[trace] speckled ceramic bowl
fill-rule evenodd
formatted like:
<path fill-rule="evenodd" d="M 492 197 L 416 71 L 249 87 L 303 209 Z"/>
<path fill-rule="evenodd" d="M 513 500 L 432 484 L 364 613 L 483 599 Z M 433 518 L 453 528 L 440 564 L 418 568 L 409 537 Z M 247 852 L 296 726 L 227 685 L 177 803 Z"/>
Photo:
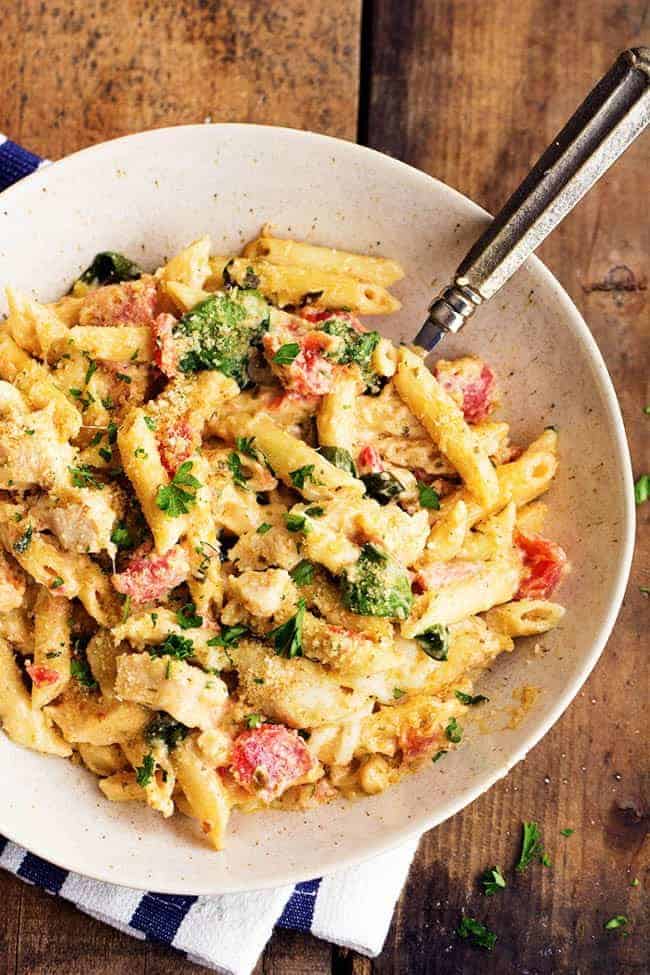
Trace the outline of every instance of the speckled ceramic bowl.
<path fill-rule="evenodd" d="M 477 725 L 468 724 L 464 747 L 380 796 L 348 804 L 334 804 L 306 814 L 234 815 L 227 849 L 219 854 L 206 849 L 193 825 L 181 815 L 169 822 L 133 804 L 111 804 L 103 799 L 92 776 L 67 762 L 22 750 L 0 735 L 0 832 L 56 864 L 106 881 L 172 893 L 205 894 L 251 889 L 307 879 L 377 854 L 443 821 L 475 799 L 526 755 L 571 702 L 600 655 L 621 603 L 630 563 L 634 521 L 631 472 L 623 425 L 612 385 L 591 333 L 564 291 L 541 263 L 533 259 L 455 340 L 447 340 L 444 355 L 477 352 L 496 367 L 505 393 L 503 414 L 524 443 L 552 423 L 561 429 L 561 471 L 550 495 L 550 534 L 567 549 L 574 568 L 560 595 L 570 609 L 561 628 L 544 637 L 535 653 L 533 640 L 520 641 L 514 653 L 501 657 L 480 687 L 491 697 Z M 98 145 L 44 168 L 4 193 L 0 199 L 0 285 L 11 283 L 49 301 L 61 293 L 98 250 L 116 249 L 152 268 L 194 238 L 209 232 L 219 253 L 237 249 L 269 220 L 280 234 L 399 259 L 407 274 L 395 289 L 404 304 L 401 313 L 377 324 L 394 339 L 413 337 L 432 293 L 443 284 L 488 217 L 480 208 L 447 186 L 397 161 L 355 145 L 304 132 L 244 125 L 205 125 L 157 130 Z M 526 685 L 540 689 L 533 706 L 510 728 L 517 693 Z"/>

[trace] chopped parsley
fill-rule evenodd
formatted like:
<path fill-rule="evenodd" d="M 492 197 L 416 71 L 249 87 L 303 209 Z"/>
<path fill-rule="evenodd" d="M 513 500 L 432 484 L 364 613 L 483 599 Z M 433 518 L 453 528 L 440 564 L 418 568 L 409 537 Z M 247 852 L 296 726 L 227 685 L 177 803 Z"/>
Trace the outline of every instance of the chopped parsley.
<path fill-rule="evenodd" d="M 113 454 L 111 448 L 100 447 L 98 450 L 98 455 L 108 463 L 112 462 Z"/>
<path fill-rule="evenodd" d="M 146 451 L 142 446 L 138 446 L 134 451 L 134 457 L 141 459 L 145 459 L 149 456 Z"/>
<path fill-rule="evenodd" d="M 104 484 L 96 478 L 92 468 L 87 465 L 80 465 L 76 467 L 68 467 L 71 477 L 71 481 L 74 487 L 83 488 L 103 489 Z"/>
<path fill-rule="evenodd" d="M 290 572 L 290 575 L 294 582 L 299 587 L 312 584 L 314 573 L 314 565 L 310 561 L 302 559 Z"/>
<path fill-rule="evenodd" d="M 572 835 L 575 831 L 574 829 L 570 828 L 565 828 L 561 830 L 560 829 L 560 834 L 565 837 L 568 837 Z"/>
<path fill-rule="evenodd" d="M 393 697 L 396 701 L 400 699 L 404 696 L 406 692 L 403 689 L 396 687 L 394 688 L 393 689 Z"/>
<path fill-rule="evenodd" d="M 543 852 L 540 857 L 540 862 L 543 866 L 550 867 L 551 865 L 551 860 L 549 855 L 547 852 Z"/>
<path fill-rule="evenodd" d="M 27 550 L 32 541 L 33 529 L 30 524 L 12 546 L 14 551 L 18 554 L 24 554 Z"/>
<path fill-rule="evenodd" d="M 299 354 L 300 352 L 300 345 L 297 343 L 286 343 L 279 347 L 279 348 L 273 357 L 273 363 L 282 366 L 290 365 Z"/>
<path fill-rule="evenodd" d="M 184 660 L 194 655 L 194 645 L 191 639 L 172 633 L 167 635 L 163 643 L 149 646 L 148 651 L 151 657 L 158 657 L 167 656 L 179 660 Z"/>
<path fill-rule="evenodd" d="M 434 763 L 438 762 L 443 756 L 447 754 L 447 750 L 441 749 L 433 756 L 432 761 Z"/>
<path fill-rule="evenodd" d="M 417 485 L 420 506 L 427 509 L 440 510 L 440 497 L 437 491 L 430 485 L 418 480 Z"/>
<path fill-rule="evenodd" d="M 647 501 L 650 497 L 650 474 L 644 474 L 639 477 L 634 486 L 636 504 L 639 505 Z"/>
<path fill-rule="evenodd" d="M 248 633 L 248 628 L 242 624 L 236 624 L 230 627 L 223 627 L 220 634 L 207 641 L 207 646 L 220 646 L 226 648 L 236 648 L 240 638 Z"/>
<path fill-rule="evenodd" d="M 462 939 L 467 940 L 474 947 L 492 951 L 497 941 L 497 935 L 484 925 L 476 920 L 467 916 L 463 916 L 456 932 Z"/>
<path fill-rule="evenodd" d="M 310 517 L 322 517 L 325 513 L 325 509 L 321 506 L 313 506 L 306 509 L 304 513 Z"/>
<path fill-rule="evenodd" d="M 188 602 L 176 612 L 176 620 L 179 626 L 183 629 L 197 628 L 202 626 L 203 622 L 203 617 L 197 614 L 194 602 Z"/>
<path fill-rule="evenodd" d="M 131 384 L 132 378 L 127 374 L 120 372 L 116 372 L 115 377 L 116 379 L 127 384 Z"/>
<path fill-rule="evenodd" d="M 55 590 L 61 587 L 65 584 L 63 578 L 59 576 L 56 576 L 49 586 L 50 590 Z"/>
<path fill-rule="evenodd" d="M 606 931 L 610 931 L 625 928 L 629 922 L 627 917 L 619 914 L 614 916 L 604 923 L 603 927 Z"/>
<path fill-rule="evenodd" d="M 449 640 L 449 630 L 447 626 L 440 624 L 434 624 L 422 633 L 415 637 L 416 641 L 428 656 L 437 661 L 446 661 L 448 658 Z"/>
<path fill-rule="evenodd" d="M 480 880 L 485 896 L 491 896 L 507 887 L 506 881 L 498 865 L 486 870 L 481 877 Z"/>
<path fill-rule="evenodd" d="M 289 532 L 295 533 L 306 530 L 306 519 L 304 515 L 298 514 L 294 514 L 287 512 L 284 516 L 286 526 Z"/>
<path fill-rule="evenodd" d="M 260 453 L 254 445 L 255 438 L 252 436 L 248 437 L 236 437 L 236 447 L 238 451 L 258 461 L 260 460 Z"/>
<path fill-rule="evenodd" d="M 110 540 L 120 549 L 128 549 L 133 547 L 134 543 L 129 530 L 125 522 L 118 519 L 111 533 Z"/>
<path fill-rule="evenodd" d="M 238 453 L 232 452 L 228 455 L 227 464 L 232 476 L 235 485 L 243 488 L 247 488 L 246 480 L 250 480 L 250 475 L 243 470 L 241 460 Z"/>
<path fill-rule="evenodd" d="M 154 431 L 157 425 L 156 420 L 152 417 L 145 414 L 143 418 L 145 424 L 149 430 Z"/>
<path fill-rule="evenodd" d="M 473 706 L 489 701 L 489 698 L 482 694 L 476 695 L 470 695 L 458 690 L 455 690 L 455 695 L 458 700 L 465 705 L 469 706 Z"/>
<path fill-rule="evenodd" d="M 520 855 L 516 867 L 519 872 L 524 872 L 531 863 L 533 859 L 542 855 L 541 836 L 537 823 L 533 822 L 524 822 L 522 825 L 522 845 Z"/>
<path fill-rule="evenodd" d="M 256 729 L 261 727 L 265 720 L 263 715 L 259 714 L 250 714 L 245 717 L 245 723 L 249 729 Z"/>
<path fill-rule="evenodd" d="M 351 455 L 346 449 L 334 446 L 329 446 L 323 445 L 318 448 L 318 452 L 322 455 L 325 460 L 356 478 L 357 474 L 355 465 Z"/>
<path fill-rule="evenodd" d="M 201 483 L 190 473 L 193 466 L 192 461 L 185 461 L 180 466 L 169 484 L 159 486 L 156 495 L 156 505 L 170 517 L 175 517 L 188 513 L 189 509 L 196 501 L 196 490 L 201 487 Z"/>
<path fill-rule="evenodd" d="M 89 447 L 94 447 L 98 445 L 101 441 L 103 437 L 103 433 L 99 430 L 92 438 L 89 443 Z"/>
<path fill-rule="evenodd" d="M 367 494 L 374 499 L 381 505 L 386 505 L 404 491 L 404 486 L 394 475 L 387 471 L 378 472 L 362 475 L 361 479 L 365 485 Z"/>
<path fill-rule="evenodd" d="M 89 383 L 92 377 L 96 371 L 98 367 L 96 362 L 92 358 L 89 362 L 85 375 L 84 381 L 86 385 Z"/>
<path fill-rule="evenodd" d="M 260 524 L 256 530 L 256 533 L 263 535 L 272 529 L 272 525 L 268 523 L 264 522 L 265 523 Z"/>
<path fill-rule="evenodd" d="M 112 419 L 107 426 L 107 437 L 108 441 L 111 445 L 116 443 L 117 437 L 118 428 L 116 423 Z"/>
<path fill-rule="evenodd" d="M 138 785 L 142 788 L 144 788 L 152 781 L 155 769 L 155 762 L 152 753 L 147 753 L 144 757 L 142 765 L 136 768 L 136 780 Z"/>
<path fill-rule="evenodd" d="M 452 743 L 457 744 L 462 740 L 463 729 L 458 723 L 455 717 L 451 717 L 445 729 L 446 738 Z"/>
<path fill-rule="evenodd" d="M 273 641 L 276 654 L 289 659 L 302 656 L 302 631 L 306 604 L 304 599 L 300 599 L 297 604 L 297 613 L 284 623 L 268 633 L 267 637 Z"/>
<path fill-rule="evenodd" d="M 25 434 L 29 436 L 33 436 L 36 432 L 34 428 L 25 428 Z"/>
<path fill-rule="evenodd" d="M 84 658 L 72 658 L 70 662 L 70 674 L 81 686 L 91 690 L 97 689 L 99 685 L 93 676 L 88 663 Z"/>
<path fill-rule="evenodd" d="M 299 490 L 303 489 L 307 480 L 311 480 L 314 484 L 318 483 L 314 476 L 314 464 L 310 465 L 306 465 L 300 468 L 290 472 L 290 476 L 293 486 Z"/>
<path fill-rule="evenodd" d="M 169 750 L 173 750 L 180 741 L 184 740 L 189 732 L 189 727 L 182 723 L 177 721 L 170 715 L 160 710 L 147 726 L 144 732 L 145 740 L 151 744 L 156 740 L 165 742 Z"/>
<path fill-rule="evenodd" d="M 123 623 L 129 618 L 131 611 L 131 595 L 126 595 L 124 600 L 121 617 L 121 622 Z"/>

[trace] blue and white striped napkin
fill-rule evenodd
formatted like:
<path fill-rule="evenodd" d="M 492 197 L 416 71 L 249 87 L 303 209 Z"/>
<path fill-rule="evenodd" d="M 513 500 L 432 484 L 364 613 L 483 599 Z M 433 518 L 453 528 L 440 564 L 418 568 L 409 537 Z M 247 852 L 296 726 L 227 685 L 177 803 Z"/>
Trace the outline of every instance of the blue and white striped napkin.
<path fill-rule="evenodd" d="M 381 951 L 398 897 L 404 883 L 418 842 L 414 841 L 368 862 L 322 878 L 274 889 L 210 897 L 181 896 L 138 891 L 93 880 L 52 865 L 0 836 L 0 866 L 22 879 L 73 902 L 80 910 L 135 937 L 163 942 L 185 953 L 190 960 L 226 975 L 249 975 L 275 926 L 301 931 L 373 957 Z M 45 161 L 0 134 L 0 191 L 36 170 Z"/>

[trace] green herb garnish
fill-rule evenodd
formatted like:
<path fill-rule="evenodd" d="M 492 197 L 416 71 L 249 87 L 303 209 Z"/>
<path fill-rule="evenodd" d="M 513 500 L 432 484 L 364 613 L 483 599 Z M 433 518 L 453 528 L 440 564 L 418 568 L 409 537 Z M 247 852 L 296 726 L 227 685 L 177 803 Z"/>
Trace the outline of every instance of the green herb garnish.
<path fill-rule="evenodd" d="M 440 510 L 440 497 L 436 490 L 430 485 L 418 480 L 417 485 L 420 506 L 427 509 Z"/>
<path fill-rule="evenodd" d="M 639 477 L 634 486 L 636 504 L 639 505 L 647 501 L 650 496 L 650 474 L 644 474 Z"/>
<path fill-rule="evenodd" d="M 458 690 L 455 690 L 455 695 L 460 702 L 468 706 L 473 706 L 489 701 L 489 698 L 484 695 L 470 695 Z"/>
<path fill-rule="evenodd" d="M 381 505 L 386 505 L 404 491 L 404 487 L 400 481 L 388 471 L 383 471 L 362 475 L 361 479 L 365 485 L 367 494 L 374 499 Z"/>
<path fill-rule="evenodd" d="M 256 530 L 256 533 L 263 535 L 272 529 L 272 525 L 267 522 L 260 524 Z"/>
<path fill-rule="evenodd" d="M 76 467 L 68 467 L 71 477 L 72 485 L 78 488 L 82 488 L 103 489 L 104 485 L 103 482 L 99 481 L 95 475 L 92 468 L 87 465 L 80 465 Z"/>
<path fill-rule="evenodd" d="M 70 675 L 82 686 L 90 690 L 94 690 L 99 687 L 98 683 L 93 676 L 88 663 L 85 659 L 79 658 L 72 658 L 70 662 Z"/>
<path fill-rule="evenodd" d="M 346 608 L 357 614 L 402 619 L 406 619 L 411 609 L 413 600 L 409 578 L 404 569 L 386 554 L 373 545 L 367 543 L 362 547 L 360 557 L 356 564 L 345 569 L 340 579 L 342 602 Z"/>
<path fill-rule="evenodd" d="M 300 514 L 293 514 L 288 512 L 284 514 L 285 524 L 289 532 L 296 533 L 305 530 L 307 526 L 305 516 Z"/>
<path fill-rule="evenodd" d="M 263 715 L 259 714 L 249 714 L 244 719 L 246 724 L 249 729 L 256 729 L 262 726 L 265 720 Z"/>
<path fill-rule="evenodd" d="M 156 505 L 170 517 L 175 517 L 188 513 L 189 509 L 196 501 L 196 490 L 201 487 L 201 483 L 190 473 L 193 466 L 192 461 L 185 461 L 180 466 L 169 484 L 159 486 L 156 495 Z"/>
<path fill-rule="evenodd" d="M 223 627 L 221 633 L 207 641 L 207 646 L 220 646 L 226 648 L 236 648 L 240 638 L 248 633 L 248 628 L 242 624 L 236 624 L 230 627 Z"/>
<path fill-rule="evenodd" d="M 160 710 L 147 726 L 144 732 L 144 737 L 147 742 L 152 743 L 157 740 L 164 742 L 170 751 L 174 749 L 179 742 L 185 739 L 190 730 L 189 727 L 182 723 L 177 721 L 170 715 Z"/>
<path fill-rule="evenodd" d="M 232 452 L 228 455 L 227 464 L 232 475 L 233 480 L 236 485 L 243 488 L 247 488 L 246 482 L 250 479 L 250 475 L 243 470 L 242 466 L 241 459 L 236 452 Z"/>
<path fill-rule="evenodd" d="M 427 655 L 433 659 L 440 661 L 445 661 L 448 659 L 449 639 L 449 630 L 447 626 L 440 624 L 434 624 L 425 631 L 415 637 L 416 640 Z"/>
<path fill-rule="evenodd" d="M 561 830 L 560 829 L 560 834 L 565 837 L 568 837 L 572 835 L 575 831 L 574 829 L 570 828 L 565 828 Z"/>
<path fill-rule="evenodd" d="M 304 599 L 299 599 L 297 605 L 297 613 L 284 623 L 268 633 L 267 638 L 273 641 L 276 654 L 289 659 L 302 656 L 302 630 L 306 604 Z"/>
<path fill-rule="evenodd" d="M 302 559 L 293 569 L 290 570 L 290 575 L 294 582 L 299 587 L 312 584 L 314 573 L 314 566 L 310 561 Z"/>
<path fill-rule="evenodd" d="M 155 762 L 152 753 L 148 753 L 144 757 L 142 765 L 136 768 L 136 780 L 138 785 L 142 788 L 144 788 L 152 781 L 155 769 Z"/>
<path fill-rule="evenodd" d="M 516 869 L 520 872 L 524 872 L 535 857 L 540 857 L 542 853 L 541 840 L 541 836 L 537 823 L 533 822 L 524 822 L 522 825 L 522 845 L 520 854 Z"/>
<path fill-rule="evenodd" d="M 87 269 L 81 274 L 77 280 L 88 285 L 96 284 L 102 285 L 134 280 L 142 276 L 143 270 L 136 264 L 117 252 L 106 251 L 97 254 Z"/>
<path fill-rule="evenodd" d="M 625 928 L 628 923 L 628 918 L 623 915 L 615 915 L 603 924 L 604 929 L 608 931 Z"/>
<path fill-rule="evenodd" d="M 198 628 L 202 626 L 203 622 L 203 617 L 197 614 L 194 602 L 188 602 L 176 612 L 176 620 L 179 626 L 183 629 Z"/>
<path fill-rule="evenodd" d="M 30 524 L 25 530 L 19 538 L 14 543 L 12 547 L 17 554 L 24 554 L 31 543 L 33 532 L 32 526 Z"/>
<path fill-rule="evenodd" d="M 291 364 L 300 352 L 300 345 L 297 343 L 287 343 L 279 347 L 279 348 L 273 357 L 273 362 L 280 366 L 286 366 Z"/>
<path fill-rule="evenodd" d="M 330 463 L 342 470 L 356 477 L 357 473 L 355 465 L 351 455 L 346 449 L 334 446 L 328 446 L 322 445 L 318 448 L 318 452 Z"/>
<path fill-rule="evenodd" d="M 157 657 L 168 656 L 174 659 L 183 660 L 194 656 L 194 644 L 190 639 L 174 633 L 167 635 L 163 643 L 149 646 L 148 651 L 151 657 Z"/>

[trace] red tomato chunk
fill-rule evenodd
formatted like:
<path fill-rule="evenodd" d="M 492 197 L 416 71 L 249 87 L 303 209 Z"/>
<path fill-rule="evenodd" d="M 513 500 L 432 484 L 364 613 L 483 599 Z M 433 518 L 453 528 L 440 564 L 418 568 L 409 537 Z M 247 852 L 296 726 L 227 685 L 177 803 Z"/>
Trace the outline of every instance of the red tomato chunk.
<path fill-rule="evenodd" d="M 467 423 L 476 423 L 487 418 L 496 405 L 496 377 L 491 368 L 479 359 L 467 357 L 455 362 L 443 361 L 436 366 L 435 375 L 443 387 L 460 405 Z"/>
<path fill-rule="evenodd" d="M 231 772 L 238 783 L 244 788 L 269 802 L 281 795 L 286 789 L 312 769 L 314 760 L 303 740 L 297 732 L 282 725 L 265 724 L 258 729 L 246 731 L 239 735 L 233 746 Z"/>
<path fill-rule="evenodd" d="M 357 463 L 359 474 L 363 475 L 373 473 L 379 473 L 384 470 L 384 466 L 377 450 L 372 445 L 366 445 L 360 451 L 357 459 Z"/>
<path fill-rule="evenodd" d="M 549 597 L 559 583 L 567 567 L 567 556 L 563 549 L 557 544 L 538 536 L 526 536 L 518 531 L 515 536 L 515 542 L 521 553 L 524 567 L 524 575 L 515 599 L 544 599 Z"/>
<path fill-rule="evenodd" d="M 26 670 L 35 686 L 39 687 L 56 683 L 59 679 L 59 673 L 55 670 L 46 666 L 41 665 L 27 664 Z"/>
<path fill-rule="evenodd" d="M 112 577 L 114 588 L 137 603 L 153 602 L 165 598 L 170 591 L 185 580 L 189 572 L 189 563 L 185 549 L 177 545 L 161 556 L 151 552 L 150 543 L 145 543 L 133 555 L 126 569 Z"/>

